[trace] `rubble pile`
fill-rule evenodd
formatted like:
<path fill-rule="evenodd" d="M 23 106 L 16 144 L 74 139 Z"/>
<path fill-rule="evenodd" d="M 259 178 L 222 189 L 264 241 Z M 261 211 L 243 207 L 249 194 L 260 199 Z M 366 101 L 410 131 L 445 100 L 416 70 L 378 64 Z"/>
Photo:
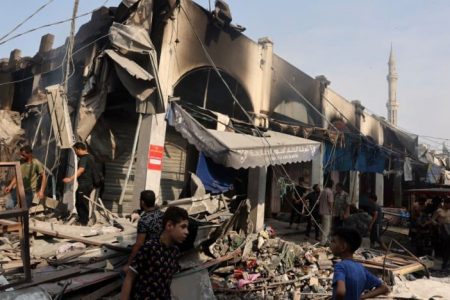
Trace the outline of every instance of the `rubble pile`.
<path fill-rule="evenodd" d="M 269 228 L 259 233 L 246 235 L 232 231 L 215 242 L 210 248 L 210 252 L 218 258 L 238 249 L 242 250 L 242 255 L 235 259 L 227 262 L 227 266 L 222 266 L 212 271 L 210 278 L 217 299 L 228 299 L 232 297 L 250 299 L 300 299 L 300 295 L 309 298 L 331 295 L 332 267 L 332 255 L 328 248 L 308 243 L 296 244 L 286 241 L 274 236 L 274 231 Z"/>
<path fill-rule="evenodd" d="M 137 218 L 123 218 L 100 205 L 92 212 L 94 216 L 90 226 L 77 226 L 74 218 L 64 218 L 60 213 L 60 202 L 47 198 L 46 202 L 33 206 L 29 211 L 29 248 L 31 268 L 31 281 L 25 283 L 24 263 L 22 256 L 21 238 L 20 229 L 22 225 L 15 219 L 0 219 L 0 227 L 5 232 L 0 235 L 0 291 L 5 290 L 13 299 L 22 295 L 33 295 L 37 287 L 41 299 L 50 299 L 60 297 L 98 299 L 109 295 L 117 296 L 121 286 L 120 271 L 127 260 L 130 250 L 136 239 Z M 212 237 L 211 233 L 217 231 L 219 227 L 230 225 L 232 219 L 234 224 L 240 221 L 228 210 L 227 203 L 228 199 L 224 197 L 214 197 L 207 194 L 194 197 L 177 200 L 170 204 L 176 204 L 186 208 L 196 226 L 196 232 L 193 251 L 198 253 L 198 245 Z M 240 207 L 247 220 L 248 201 L 244 201 Z M 14 291 L 3 287 L 9 284 L 13 285 Z"/>
<path fill-rule="evenodd" d="M 121 228 L 98 223 L 91 227 L 85 227 L 65 224 L 61 221 L 46 222 L 31 218 L 29 229 L 35 234 L 30 237 L 30 261 L 32 281 L 23 283 L 24 273 L 20 241 L 20 236 L 15 232 L 4 234 L 0 239 L 0 264 L 1 270 L 0 285 L 18 282 L 12 289 L 6 289 L 6 294 L 14 298 L 23 295 L 32 295 L 37 286 L 40 292 L 44 295 L 42 299 L 50 299 L 67 294 L 78 295 L 91 295 L 93 285 L 108 286 L 112 289 L 102 290 L 102 295 L 106 295 L 111 292 L 120 290 L 121 281 L 118 272 L 127 259 L 128 247 L 135 238 L 135 227 L 128 221 L 124 219 L 117 219 L 117 223 Z M 8 220 L 1 220 L 2 226 L 16 226 L 16 222 Z"/>

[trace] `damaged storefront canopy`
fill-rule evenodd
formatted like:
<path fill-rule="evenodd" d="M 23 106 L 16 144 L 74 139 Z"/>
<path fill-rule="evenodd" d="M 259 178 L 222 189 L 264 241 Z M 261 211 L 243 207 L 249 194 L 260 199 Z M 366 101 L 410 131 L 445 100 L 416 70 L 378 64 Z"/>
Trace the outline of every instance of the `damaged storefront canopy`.
<path fill-rule="evenodd" d="M 129 25 L 125 25 L 118 23 L 114 23 L 110 29 L 110 42 L 118 52 L 125 53 L 125 56 L 118 53 L 111 52 L 107 53 L 114 61 L 117 66 L 116 70 L 120 79 L 130 93 L 141 101 L 148 100 L 154 89 L 153 84 L 149 85 L 148 82 L 151 82 L 154 75 L 158 94 L 158 101 L 152 104 L 152 110 L 156 113 L 164 112 L 164 107 L 157 70 L 157 61 L 155 48 L 147 31 L 141 27 Z M 142 55 L 148 58 L 148 61 L 144 60 L 141 64 L 129 60 L 134 55 Z M 142 67 L 142 63 L 149 66 L 150 73 Z M 127 72 L 120 72 L 124 70 Z"/>
<path fill-rule="evenodd" d="M 284 134 L 271 131 L 264 132 L 264 137 L 254 136 L 226 131 L 219 131 L 206 128 L 193 118 L 179 105 L 173 101 L 167 115 L 167 120 L 170 126 L 174 126 L 178 132 L 200 151 L 217 163 L 234 169 L 259 167 L 309 161 L 313 160 L 319 152 L 320 143 L 313 141 Z"/>

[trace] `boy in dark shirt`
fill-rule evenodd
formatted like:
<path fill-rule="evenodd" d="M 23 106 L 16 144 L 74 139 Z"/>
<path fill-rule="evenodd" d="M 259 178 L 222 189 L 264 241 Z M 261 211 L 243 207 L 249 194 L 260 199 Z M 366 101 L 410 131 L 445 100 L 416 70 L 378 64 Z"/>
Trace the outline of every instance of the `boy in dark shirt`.
<path fill-rule="evenodd" d="M 140 195 L 140 205 L 142 210 L 144 211 L 140 217 L 137 226 L 137 231 L 136 242 L 133 246 L 132 250 L 127 263 L 122 269 L 125 274 L 128 270 L 129 266 L 141 247 L 145 244 L 145 242 L 151 239 L 159 238 L 162 231 L 163 212 L 155 205 L 156 199 L 155 193 L 151 190 L 143 190 Z"/>
<path fill-rule="evenodd" d="M 187 237 L 188 233 L 188 214 L 186 210 L 178 207 L 169 207 L 166 211 L 163 218 L 163 231 L 159 238 L 154 238 L 147 241 L 141 248 L 129 267 L 122 289 L 120 299 L 123 300 L 130 299 L 131 291 L 135 282 L 133 299 L 147 299 L 152 300 L 165 299 L 171 299 L 170 287 L 173 275 L 179 271 L 178 259 L 180 252 L 176 244 L 182 243 Z"/>
<path fill-rule="evenodd" d="M 389 288 L 360 264 L 360 263 L 353 261 L 353 253 L 360 247 L 362 240 L 360 234 L 353 228 L 340 227 L 333 233 L 330 247 L 334 255 L 343 259 L 334 266 L 333 289 L 333 299 L 339 299 L 352 300 L 372 298 L 378 295 L 389 293 Z M 363 291 L 368 291 L 364 295 Z"/>

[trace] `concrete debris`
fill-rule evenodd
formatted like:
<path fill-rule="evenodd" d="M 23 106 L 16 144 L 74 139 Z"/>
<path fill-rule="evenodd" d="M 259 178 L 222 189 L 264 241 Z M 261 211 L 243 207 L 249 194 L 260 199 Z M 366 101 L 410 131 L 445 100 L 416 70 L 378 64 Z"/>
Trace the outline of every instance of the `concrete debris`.
<path fill-rule="evenodd" d="M 34 287 L 38 287 L 52 297 L 69 294 L 90 295 L 92 285 L 100 286 L 100 291 L 109 291 L 116 294 L 120 291 L 119 273 L 136 239 L 137 222 L 110 212 L 107 218 L 96 218 L 96 222 L 88 227 L 76 225 L 74 218 L 65 218 L 59 214 L 57 201 L 50 199 L 46 202 L 45 209 L 34 209 L 40 206 L 44 207 L 43 203 L 33 207 L 33 212 L 29 219 L 29 231 L 35 234 L 30 236 L 31 271 L 31 282 L 21 283 L 16 279 L 23 278 L 21 251 L 19 235 L 17 232 L 8 232 L 11 228 L 20 227 L 21 223 L 8 219 L 0 219 L 0 224 L 7 232 L 0 236 L 0 265 L 4 271 L 4 284 L 13 284 L 16 292 Z M 240 216 L 247 219 L 249 213 L 239 213 L 239 209 L 247 212 L 247 206 L 243 205 L 239 206 L 237 216 L 228 209 L 228 199 L 223 196 L 200 195 L 199 198 L 186 198 L 175 202 L 188 208 L 195 226 L 195 239 L 188 254 L 181 264 L 185 270 L 194 270 L 199 277 L 194 283 L 201 283 L 202 288 L 190 291 L 213 300 L 214 294 L 207 271 L 209 267 L 235 258 L 241 252 L 233 252 L 248 238 L 237 224 L 241 223 L 248 227 L 246 222 L 239 221 Z M 230 229 L 238 229 L 241 235 L 232 230 L 233 245 L 222 249 L 222 255 L 215 260 L 199 251 L 204 243 L 215 243 L 218 236 L 227 234 Z M 175 287 L 184 286 L 186 280 L 193 281 L 190 276 L 181 277 Z M 260 239 L 263 248 L 268 237 L 261 234 Z M 178 299 L 185 299 L 186 291 L 180 291 Z M 250 275 L 245 278 L 250 282 L 256 279 L 256 275 Z M 247 284 L 242 282 L 242 286 Z"/>
<path fill-rule="evenodd" d="M 328 248 L 307 243 L 297 244 L 285 241 L 273 235 L 273 231 L 269 228 L 257 234 L 246 235 L 232 231 L 222 238 L 217 240 L 215 244 L 211 245 L 210 250 L 216 258 L 243 247 L 243 253 L 241 258 L 233 260 L 233 264 L 213 270 L 211 280 L 217 299 L 226 299 L 245 295 L 245 299 L 294 299 L 294 296 L 303 293 L 314 295 L 330 294 L 332 289 L 331 285 L 332 275 L 332 256 Z M 320 267 L 318 261 L 322 263 Z"/>
<path fill-rule="evenodd" d="M 73 251 L 78 250 L 85 250 L 87 246 L 80 242 L 75 242 L 77 243 L 65 243 L 58 247 L 58 248 L 56 251 L 56 255 L 62 254 Z"/>

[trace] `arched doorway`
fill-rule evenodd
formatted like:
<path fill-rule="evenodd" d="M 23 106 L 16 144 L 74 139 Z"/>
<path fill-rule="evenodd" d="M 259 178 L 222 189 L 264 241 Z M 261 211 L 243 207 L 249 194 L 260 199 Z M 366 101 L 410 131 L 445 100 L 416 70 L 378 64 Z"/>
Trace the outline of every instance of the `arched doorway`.
<path fill-rule="evenodd" d="M 182 77 L 175 86 L 174 92 L 174 96 L 180 97 L 182 103 L 189 103 L 197 106 L 215 111 L 243 121 L 250 122 L 236 102 L 233 99 L 224 83 L 213 68 L 207 67 L 202 67 L 189 72 Z M 223 71 L 219 71 L 222 77 L 226 82 L 241 105 L 248 112 L 253 112 L 253 106 L 251 100 L 243 86 L 237 80 L 227 73 Z"/>
<path fill-rule="evenodd" d="M 174 96 L 180 98 L 182 104 L 191 104 L 227 115 L 230 117 L 249 122 L 242 110 L 235 102 L 221 79 L 212 68 L 200 68 L 189 72 L 180 79 L 174 89 Z M 163 201 L 168 201 L 177 199 L 185 183 L 186 176 L 190 171 L 195 173 L 199 154 L 196 148 L 188 143 L 180 134 L 169 126 L 166 131 L 166 138 L 161 179 L 161 196 Z M 221 75 L 232 90 L 241 105 L 245 108 L 247 112 L 253 112 L 253 106 L 248 95 L 242 85 L 236 79 L 221 70 Z M 243 171 L 242 180 L 246 183 L 247 172 Z"/>

